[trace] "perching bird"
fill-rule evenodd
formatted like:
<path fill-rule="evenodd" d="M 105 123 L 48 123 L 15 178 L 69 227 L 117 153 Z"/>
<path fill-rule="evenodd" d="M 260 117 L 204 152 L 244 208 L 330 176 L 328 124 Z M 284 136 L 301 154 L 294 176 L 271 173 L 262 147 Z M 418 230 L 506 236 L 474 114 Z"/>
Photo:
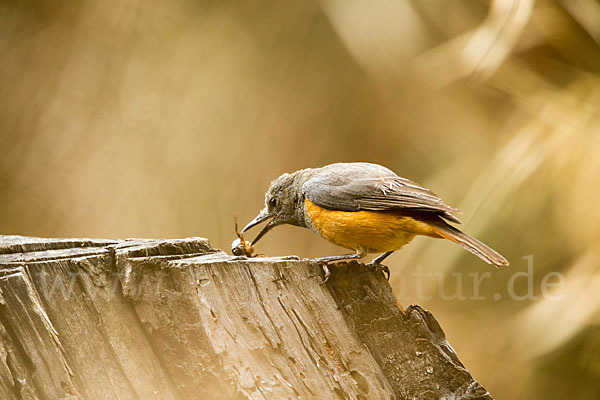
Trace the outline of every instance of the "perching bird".
<path fill-rule="evenodd" d="M 318 168 L 309 168 L 282 175 L 271 183 L 265 197 L 265 206 L 255 218 L 243 228 L 242 233 L 263 221 L 270 220 L 253 241 L 252 246 L 273 227 L 283 224 L 288 224 L 312 229 L 334 244 L 355 251 L 350 254 L 318 258 L 317 261 L 324 262 L 363 258 L 368 253 L 383 253 L 368 265 L 381 269 L 389 275 L 389 269 L 381 264 L 384 259 L 419 235 L 448 239 L 476 255 L 488 263 L 498 266 L 509 265 L 502 255 L 476 239 L 462 232 L 447 222 L 461 223 L 453 214 L 461 211 L 446 204 L 432 191 L 410 180 L 400 177 L 387 168 L 376 164 L 359 162 L 355 163 L 337 163 Z"/>

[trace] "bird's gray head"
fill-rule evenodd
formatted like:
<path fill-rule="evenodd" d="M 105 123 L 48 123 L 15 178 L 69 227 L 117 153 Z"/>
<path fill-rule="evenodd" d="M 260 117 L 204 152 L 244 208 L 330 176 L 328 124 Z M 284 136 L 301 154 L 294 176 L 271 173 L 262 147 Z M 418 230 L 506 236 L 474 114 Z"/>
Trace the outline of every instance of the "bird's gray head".
<path fill-rule="evenodd" d="M 282 175 L 271 183 L 269 188 L 265 195 L 265 206 L 255 218 L 242 229 L 242 233 L 266 220 L 270 220 L 263 228 L 251 244 L 254 244 L 271 229 L 276 226 L 283 224 L 289 224 L 299 226 L 305 226 L 303 198 L 301 191 L 302 184 L 304 181 L 303 177 L 306 170 L 301 170 L 290 174 L 286 173 Z"/>

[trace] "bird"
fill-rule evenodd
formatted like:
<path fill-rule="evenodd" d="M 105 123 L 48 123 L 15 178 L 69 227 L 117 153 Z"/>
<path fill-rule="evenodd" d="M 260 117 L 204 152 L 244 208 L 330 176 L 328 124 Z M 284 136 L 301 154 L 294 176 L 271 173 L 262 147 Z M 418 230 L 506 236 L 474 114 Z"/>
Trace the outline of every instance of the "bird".
<path fill-rule="evenodd" d="M 242 229 L 242 233 L 264 222 L 268 221 L 252 242 L 252 247 L 274 227 L 285 224 L 308 228 L 334 244 L 352 251 L 351 253 L 318 258 L 314 260 L 325 266 L 331 262 L 364 258 L 369 253 L 382 253 L 367 266 L 386 274 L 389 280 L 389 268 L 382 263 L 387 257 L 407 244 L 417 235 L 446 239 L 462 247 L 488 263 L 499 267 L 509 265 L 508 261 L 498 252 L 452 225 L 462 223 L 454 214 L 461 214 L 460 210 L 448 205 L 436 194 L 422 185 L 400 176 L 382 165 L 364 162 L 330 164 L 319 168 L 308 168 L 281 175 L 271 183 L 265 195 L 265 207 Z M 330 277 L 329 269 L 325 267 L 325 281 Z"/>

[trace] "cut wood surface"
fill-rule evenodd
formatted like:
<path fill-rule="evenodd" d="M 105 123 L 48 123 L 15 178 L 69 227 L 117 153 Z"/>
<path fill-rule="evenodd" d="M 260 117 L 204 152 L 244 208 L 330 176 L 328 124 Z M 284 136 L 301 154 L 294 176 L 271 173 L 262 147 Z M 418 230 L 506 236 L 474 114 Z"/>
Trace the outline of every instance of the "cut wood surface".
<path fill-rule="evenodd" d="M 323 272 L 317 263 L 296 258 L 238 258 L 212 248 L 206 239 L 194 238 L 175 240 L 131 239 L 126 240 L 48 239 L 0 235 L 0 399 L 12 399 L 406 399 L 493 399 L 462 365 L 433 315 L 418 306 L 399 307 L 384 276 L 357 262 L 336 264 L 329 281 L 323 285 Z"/>

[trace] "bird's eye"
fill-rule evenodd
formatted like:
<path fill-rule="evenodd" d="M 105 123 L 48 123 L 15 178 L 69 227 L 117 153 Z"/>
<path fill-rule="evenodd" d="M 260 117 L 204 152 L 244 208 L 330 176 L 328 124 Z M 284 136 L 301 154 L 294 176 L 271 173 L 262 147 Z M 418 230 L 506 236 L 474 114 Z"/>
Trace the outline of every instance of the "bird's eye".
<path fill-rule="evenodd" d="M 274 208 L 277 204 L 277 198 L 274 197 L 272 198 L 268 201 L 269 207 Z"/>

